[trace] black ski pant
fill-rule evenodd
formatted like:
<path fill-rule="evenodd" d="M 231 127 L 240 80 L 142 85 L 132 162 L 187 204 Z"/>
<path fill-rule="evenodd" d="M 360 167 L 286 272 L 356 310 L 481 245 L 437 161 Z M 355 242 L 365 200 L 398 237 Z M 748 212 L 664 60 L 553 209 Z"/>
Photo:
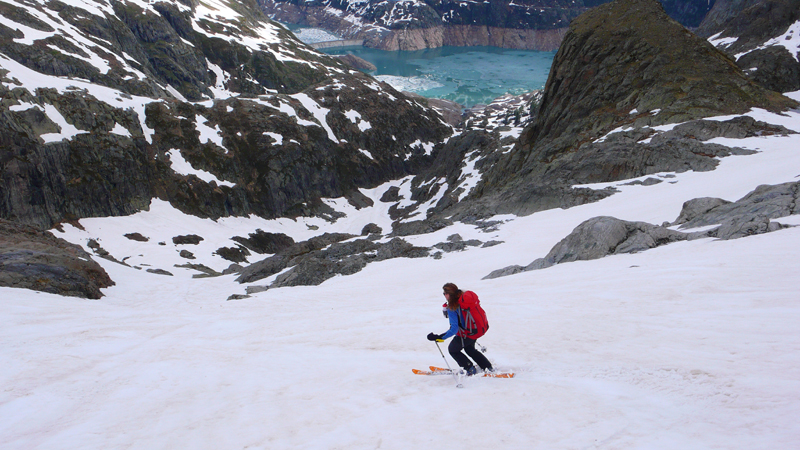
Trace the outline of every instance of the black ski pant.
<path fill-rule="evenodd" d="M 474 365 L 471 360 L 462 353 L 462 349 L 483 370 L 492 369 L 492 365 L 482 353 L 475 348 L 476 340 L 457 336 L 454 336 L 448 347 L 448 351 L 453 358 L 462 368 L 466 369 Z"/>

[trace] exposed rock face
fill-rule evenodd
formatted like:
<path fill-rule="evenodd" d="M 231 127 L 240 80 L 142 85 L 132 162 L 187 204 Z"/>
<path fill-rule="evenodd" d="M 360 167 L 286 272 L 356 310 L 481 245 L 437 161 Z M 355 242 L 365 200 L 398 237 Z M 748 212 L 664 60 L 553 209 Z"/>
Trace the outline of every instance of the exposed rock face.
<path fill-rule="evenodd" d="M 64 220 L 130 214 L 148 208 L 152 197 L 167 200 L 184 212 L 203 217 L 255 214 L 268 217 L 326 214 L 319 197 L 357 196 L 356 189 L 404 176 L 431 161 L 419 143 L 438 142 L 453 132 L 424 102 L 410 101 L 402 94 L 298 42 L 291 33 L 268 21 L 252 1 L 236 2 L 239 17 L 222 26 L 202 4 L 163 1 L 144 11 L 117 1 L 101 15 L 57 2 L 45 4 L 15 3 L 0 7 L 8 23 L 20 23 L 19 30 L 0 25 L 0 51 L 12 59 L 0 60 L 0 189 L 7 194 L 0 198 L 0 216 L 45 229 Z M 52 88 L 26 84 L 24 77 L 40 79 L 43 75 L 80 78 L 73 87 Z M 73 33 L 100 37 L 96 45 L 74 48 L 60 36 Z M 217 180 L 207 182 L 195 173 L 177 172 L 183 159 L 195 171 L 205 171 Z M 246 42 L 261 32 L 267 38 L 260 47 Z M 183 101 L 213 97 L 217 100 L 198 103 Z"/>
<path fill-rule="evenodd" d="M 752 80 L 767 88 L 780 92 L 788 92 L 800 89 L 800 64 L 799 55 L 791 53 L 782 43 L 786 41 L 788 29 L 800 19 L 800 0 L 718 0 L 697 30 L 698 35 L 705 37 L 713 37 L 719 48 L 732 55 L 737 55 L 737 63 L 748 75 Z"/>
<path fill-rule="evenodd" d="M 407 175 L 430 162 L 421 146 L 411 147 L 414 142 L 437 142 L 452 132 L 434 111 L 426 108 L 423 102 L 407 102 L 402 94 L 361 74 L 354 74 L 296 96 L 278 96 L 267 99 L 234 99 L 217 103 L 212 107 L 158 104 L 147 110 L 155 130 L 154 143 L 163 155 L 171 149 L 180 149 L 181 155 L 195 167 L 216 174 L 220 179 L 235 182 L 235 187 L 214 186 L 192 178 L 172 181 L 162 192 L 174 204 L 186 212 L 208 217 L 251 214 L 267 217 L 325 214 L 317 199 L 324 197 L 332 198 L 351 195 L 359 187 L 371 186 Z M 187 133 L 186 126 L 192 127 L 181 115 L 206 118 L 208 127 L 218 127 L 224 147 L 200 141 L 196 133 Z M 315 108 L 324 108 L 324 120 L 317 119 Z M 288 108 L 296 111 L 303 121 L 285 113 Z M 166 158 L 155 161 L 168 171 Z"/>
<path fill-rule="evenodd" d="M 732 42 L 726 45 L 725 49 L 731 53 L 741 53 L 755 48 L 767 41 L 786 32 L 790 26 L 800 18 L 800 3 L 796 0 L 717 0 L 712 8 L 697 29 L 697 34 L 703 37 L 709 37 L 720 34 L 716 38 L 734 38 Z"/>
<path fill-rule="evenodd" d="M 265 18 L 253 0 L 243 0 L 237 10 L 241 20 L 222 26 L 202 17 L 199 5 L 189 2 L 165 1 L 154 3 L 153 9 L 143 10 L 134 3 L 116 2 L 97 7 L 105 10 L 103 15 L 61 2 L 34 5 L 35 9 L 43 13 L 35 16 L 26 9 L 32 6 L 27 3 L 3 3 L 0 13 L 12 21 L 52 35 L 38 40 L 37 46 L 19 42 L 24 33 L 0 24 L 0 52 L 18 62 L 43 74 L 84 79 L 94 83 L 118 89 L 129 94 L 151 97 L 171 97 L 165 86 L 171 86 L 187 99 L 196 100 L 213 96 L 210 87 L 219 81 L 209 64 L 216 65 L 231 76 L 226 83 L 231 91 L 264 94 L 268 88 L 282 92 L 296 92 L 325 79 L 326 74 L 297 62 L 281 62 L 275 55 L 279 53 L 253 51 L 235 40 L 223 39 L 232 36 L 253 36 Z M 78 33 L 95 37 L 94 48 L 76 48 L 60 34 Z M 293 43 L 286 47 L 293 52 L 303 52 L 303 59 L 325 61 L 304 46 Z M 86 61 L 93 52 L 107 60 L 110 69 L 106 72 Z M 292 42 L 291 33 L 281 28 L 275 28 L 276 34 L 285 42 Z M 46 14 L 55 15 L 59 20 L 46 21 Z M 193 26 L 193 22 L 205 31 L 200 33 Z M 277 49 L 285 44 L 275 44 L 273 48 Z"/>
<path fill-rule="evenodd" d="M 584 144 L 578 152 L 564 154 L 555 165 L 565 181 L 582 184 L 628 179 L 661 172 L 712 171 L 719 163 L 719 157 L 751 154 L 755 151 L 702 142 L 718 137 L 742 138 L 760 135 L 780 135 L 795 134 L 790 130 L 743 117 L 721 122 L 706 120 L 691 121 L 680 125 L 667 132 L 651 136 L 648 128 L 612 134 L 603 141 Z M 650 137 L 649 142 L 644 142 L 644 137 Z"/>
<path fill-rule="evenodd" d="M 443 1 L 436 0 L 388 2 L 380 0 L 355 1 L 351 0 L 334 1 L 326 0 L 257 0 L 265 12 L 274 18 L 285 22 L 320 27 L 336 33 L 347 39 L 363 39 L 366 46 L 386 50 L 416 50 L 446 46 L 492 46 L 508 48 L 550 51 L 557 49 L 571 20 L 592 7 L 602 4 L 603 0 L 568 1 L 560 0 L 507 0 L 479 2 Z M 711 6 L 710 2 L 694 0 L 664 0 L 663 4 L 671 16 L 687 26 L 697 26 Z"/>
<path fill-rule="evenodd" d="M 368 36 L 365 40 L 365 46 L 391 51 L 403 50 L 410 51 L 447 46 L 489 46 L 505 48 L 544 51 L 551 51 L 556 50 L 566 32 L 567 28 L 545 29 L 510 29 L 495 27 L 475 25 L 451 25 L 428 28 L 408 29 L 392 32 L 385 35 Z"/>
<path fill-rule="evenodd" d="M 114 285 L 105 270 L 99 265 L 79 246 L 69 243 L 46 232 L 39 231 L 31 227 L 0 219 L 0 286 L 22 288 L 68 296 L 97 299 L 103 296 L 100 289 Z"/>
<path fill-rule="evenodd" d="M 774 46 L 749 52 L 737 59 L 737 64 L 744 70 L 753 81 L 767 88 L 780 92 L 791 92 L 800 90 L 800 61 L 785 48 Z"/>
<path fill-rule="evenodd" d="M 0 200 L 0 215 L 46 228 L 61 220 L 95 216 L 126 215 L 147 208 L 153 196 L 169 200 L 182 211 L 206 218 L 254 213 L 265 217 L 312 214 L 319 196 L 338 197 L 356 188 L 403 176 L 426 162 L 423 150 L 410 147 L 413 142 L 437 142 L 451 132 L 433 111 L 403 100 L 403 95 L 384 85 L 395 97 L 395 101 L 365 84 L 366 79 L 351 83 L 347 89 L 310 90 L 308 97 L 330 108 L 324 122 L 317 121 L 298 99 L 278 96 L 268 103 L 244 99 L 220 101 L 212 108 L 178 102 L 153 103 L 146 108 L 147 122 L 155 130 L 151 145 L 142 136 L 135 113 L 114 108 L 78 94 L 63 95 L 39 90 L 34 96 L 20 89 L 7 93 L 6 114 L 0 114 L 0 127 L 8 131 L 0 135 L 5 150 L 1 180 L 7 196 Z M 79 130 L 95 130 L 60 142 L 43 144 L 38 136 L 54 125 L 37 106 L 22 112 L 8 111 L 15 103 L 26 102 L 38 105 L 54 104 Z M 176 151 L 195 168 L 216 174 L 219 179 L 237 182 L 235 187 L 220 186 L 174 172 L 169 152 Z M 195 129 L 204 126 L 217 127 L 226 148 L 201 140 Z M 116 123 L 129 124 L 134 134 L 127 138 L 110 132 Z M 307 124 L 301 124 L 281 110 L 287 106 L 307 116 Z M 363 122 L 356 123 L 344 114 L 354 110 Z M 324 127 L 329 127 L 337 140 L 331 140 Z M 359 149 L 368 150 L 373 157 L 367 158 Z M 269 135 L 282 136 L 279 143 Z"/>
<path fill-rule="evenodd" d="M 40 89 L 33 93 L 21 88 L 10 91 L 0 83 L 0 147 L 4 148 L 0 161 L 0 185 L 6 194 L 0 200 L 0 217 L 15 220 L 42 228 L 48 228 L 61 221 L 84 217 L 131 214 L 148 206 L 154 177 L 152 158 L 144 144 L 135 112 L 122 110 L 88 97 L 77 91 L 60 94 L 54 90 Z M 71 140 L 45 143 L 38 137 L 43 134 L 59 132 L 59 127 L 39 107 L 12 112 L 11 107 L 20 104 L 50 105 L 87 132 L 75 135 Z M 110 133 L 116 124 L 128 125 L 136 133 L 129 137 Z"/>
<path fill-rule="evenodd" d="M 520 144 L 522 148 L 533 143 L 552 142 L 552 149 L 544 157 L 555 156 L 566 148 L 587 139 L 596 138 L 603 132 L 623 124 L 658 125 L 710 116 L 745 112 L 754 106 L 776 111 L 795 106 L 794 102 L 747 82 L 746 78 L 727 56 L 667 17 L 660 5 L 655 0 L 618 0 L 599 7 L 575 20 L 568 35 L 555 58 L 536 121 L 522 137 Z"/>
<path fill-rule="evenodd" d="M 390 2 L 372 0 L 359 2 L 351 1 L 316 1 L 310 2 L 298 0 L 281 1 L 269 0 L 258 0 L 265 12 L 277 20 L 320 27 L 336 33 L 347 39 L 364 39 L 365 46 L 387 50 L 414 50 L 439 47 L 444 45 L 465 46 L 477 46 L 488 45 L 502 47 L 551 51 L 556 49 L 570 20 L 589 8 L 582 2 L 550 1 L 544 3 L 530 0 L 479 2 L 435 1 L 412 1 Z"/>
<path fill-rule="evenodd" d="M 660 138 L 649 141 L 647 127 L 717 115 L 743 113 L 755 106 L 774 111 L 797 107 L 796 102 L 750 82 L 731 59 L 669 18 L 656 0 L 618 0 L 596 8 L 574 20 L 555 58 L 536 117 L 523 132 L 515 148 L 489 171 L 476 193 L 491 198 L 484 205 L 506 205 L 499 211 L 529 213 L 543 207 L 572 206 L 586 200 L 571 189 L 571 185 L 586 182 L 611 181 L 654 173 L 654 169 L 674 171 L 711 169 L 717 163 L 706 156 L 732 151 L 699 143 L 696 136 L 687 135 L 685 139 Z M 599 138 L 621 126 L 633 127 L 633 131 L 608 140 Z"/>
<path fill-rule="evenodd" d="M 761 186 L 738 201 L 733 202 L 712 198 L 698 198 L 686 202 L 678 218 L 672 225 L 681 224 L 681 228 L 688 229 L 711 225 L 720 225 L 710 230 L 691 233 L 681 232 L 643 222 L 629 222 L 610 217 L 597 217 L 587 220 L 574 229 L 569 235 L 553 247 L 545 257 L 537 259 L 527 266 L 511 266 L 493 271 L 485 279 L 510 275 L 521 272 L 546 268 L 559 263 L 602 258 L 609 255 L 640 252 L 662 245 L 679 241 L 711 237 L 726 240 L 775 231 L 785 227 L 779 223 L 770 221 L 772 219 L 800 214 L 800 182 L 794 182 L 771 186 Z"/>

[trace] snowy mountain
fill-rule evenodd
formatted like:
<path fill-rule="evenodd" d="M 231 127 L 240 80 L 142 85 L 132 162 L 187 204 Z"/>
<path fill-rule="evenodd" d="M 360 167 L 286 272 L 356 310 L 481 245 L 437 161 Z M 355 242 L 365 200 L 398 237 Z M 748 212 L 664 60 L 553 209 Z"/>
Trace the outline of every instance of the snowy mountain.
<path fill-rule="evenodd" d="M 0 49 L 3 53 L 3 145 L 13 156 L 3 181 L 7 195 L 0 206 L 3 216 L 44 227 L 73 218 L 126 214 L 145 208 L 154 195 L 178 205 L 186 212 L 209 217 L 249 214 L 276 216 L 313 210 L 320 196 L 339 196 L 361 187 L 404 175 L 426 159 L 426 147 L 445 138 L 452 130 L 420 100 L 407 97 L 307 47 L 245 3 L 230 3 L 252 15 L 240 14 L 225 3 L 205 3 L 186 6 L 179 2 L 74 3 L 22 4 L 6 7 L 2 26 L 5 36 Z"/>
<path fill-rule="evenodd" d="M 483 110 L 470 111 L 463 127 L 453 128 L 423 99 L 406 96 L 308 48 L 244 3 L 96 2 L 2 3 L 1 82 L 0 326 L 0 448 L 263 448 L 407 448 L 412 447 L 565 448 L 793 448 L 800 439 L 800 374 L 796 250 L 800 241 L 800 93 L 777 94 L 749 79 L 726 54 L 669 20 L 655 0 L 618 0 L 591 10 L 572 22 L 543 92 L 499 99 Z M 453 377 L 413 375 L 410 369 L 446 364 L 426 334 L 443 332 L 441 285 L 449 281 L 478 293 L 492 328 L 480 341 L 496 369 L 516 372 L 514 379 L 464 378 L 459 390 Z M 198 66 L 181 76 L 158 59 L 180 57 Z"/>
<path fill-rule="evenodd" d="M 571 20 L 592 7 L 605 3 L 605 0 L 568 1 L 558 0 L 510 0 L 474 1 L 408 0 L 396 1 L 374 0 L 259 0 L 259 4 L 270 17 L 286 23 L 309 25 L 326 29 L 348 39 L 363 39 L 365 46 L 388 50 L 415 50 L 445 46 L 492 46 L 508 48 L 550 51 L 556 50 Z M 689 27 L 696 27 L 715 2 L 693 0 L 664 0 L 662 4 L 671 17 Z"/>
<path fill-rule="evenodd" d="M 452 127 L 421 98 L 411 98 L 300 43 L 291 33 L 267 19 L 253 3 L 229 2 L 182 3 L 178 2 L 4 3 L 1 25 L 3 114 L 0 122 L 3 157 L 0 217 L 41 229 L 89 217 L 128 215 L 147 209 L 155 197 L 186 213 L 205 218 L 256 215 L 264 218 L 307 216 L 337 218 L 321 198 L 347 196 L 353 204 L 363 206 L 366 200 L 359 189 L 406 176 L 430 163 L 433 146 L 452 134 Z M 23 285 L 40 278 L 39 287 L 80 293 L 79 288 L 52 288 L 61 282 L 45 260 L 41 277 L 31 275 L 29 266 L 35 262 L 20 256 Z M 231 251 L 219 250 L 231 263 L 240 261 L 247 248 L 234 246 Z M 85 276 L 75 274 L 78 285 L 89 284 Z"/>

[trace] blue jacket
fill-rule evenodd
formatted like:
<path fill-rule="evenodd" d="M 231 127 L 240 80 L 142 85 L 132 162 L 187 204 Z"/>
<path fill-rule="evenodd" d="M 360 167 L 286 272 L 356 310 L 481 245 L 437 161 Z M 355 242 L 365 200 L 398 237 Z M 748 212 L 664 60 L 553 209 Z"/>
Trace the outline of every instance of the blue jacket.
<path fill-rule="evenodd" d="M 450 324 L 450 328 L 446 333 L 442 335 L 442 339 L 447 339 L 457 334 L 459 330 L 461 311 L 459 307 L 458 309 L 454 311 L 449 309 L 446 310 L 448 315 L 448 319 Z"/>

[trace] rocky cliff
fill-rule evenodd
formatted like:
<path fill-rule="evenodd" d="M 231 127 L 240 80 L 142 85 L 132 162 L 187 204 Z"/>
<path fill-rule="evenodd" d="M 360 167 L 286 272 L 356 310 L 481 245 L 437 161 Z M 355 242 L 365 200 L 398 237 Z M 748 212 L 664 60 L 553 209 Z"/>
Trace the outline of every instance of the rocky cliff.
<path fill-rule="evenodd" d="M 603 192 L 572 189 L 572 185 L 631 178 L 661 171 L 710 170 L 716 165 L 715 157 L 736 151 L 702 143 L 723 130 L 700 134 L 695 131 L 709 126 L 702 121 L 674 130 L 670 136 L 657 133 L 654 126 L 691 121 L 710 116 L 741 113 L 755 107 L 776 111 L 797 106 L 796 102 L 751 82 L 730 58 L 668 17 L 656 0 L 618 0 L 594 9 L 574 20 L 555 58 L 535 119 L 522 133 L 514 148 L 485 173 L 482 184 L 473 192 L 473 198 L 484 197 L 480 207 L 496 211 L 527 213 L 543 209 L 576 205 L 602 196 Z M 737 133 L 781 132 L 761 123 L 730 123 L 728 127 L 738 129 Z"/>
<path fill-rule="evenodd" d="M 482 2 L 415 0 L 391 2 L 374 0 L 366 1 L 348 1 L 258 0 L 267 14 L 279 21 L 323 28 L 336 33 L 347 39 L 363 39 L 366 46 L 386 50 L 415 50 L 445 46 L 487 46 L 548 51 L 556 50 L 571 20 L 587 10 L 605 2 L 601 0 L 568 1 L 558 0 L 498 0 Z M 713 3 L 694 0 L 664 0 L 664 5 L 670 15 L 688 26 L 697 26 Z"/>
<path fill-rule="evenodd" d="M 698 35 L 709 38 L 716 46 L 733 57 L 749 78 L 767 88 L 781 92 L 800 90 L 800 55 L 798 55 L 798 43 L 800 39 L 800 31 L 797 24 L 800 19 L 800 0 L 718 0 L 697 30 Z"/>
<path fill-rule="evenodd" d="M 322 213 L 318 198 L 348 195 L 360 186 L 369 186 L 410 173 L 430 159 L 421 144 L 441 141 L 453 131 L 422 99 L 412 99 L 296 41 L 292 34 L 265 18 L 253 2 L 131 2 L 99 2 L 94 10 L 83 3 L 2 3 L 0 29 L 0 142 L 2 146 L 0 217 L 47 229 L 60 221 L 91 217 L 129 214 L 147 208 L 152 197 L 168 200 L 185 212 L 204 217 L 256 214 L 265 217 Z"/>

